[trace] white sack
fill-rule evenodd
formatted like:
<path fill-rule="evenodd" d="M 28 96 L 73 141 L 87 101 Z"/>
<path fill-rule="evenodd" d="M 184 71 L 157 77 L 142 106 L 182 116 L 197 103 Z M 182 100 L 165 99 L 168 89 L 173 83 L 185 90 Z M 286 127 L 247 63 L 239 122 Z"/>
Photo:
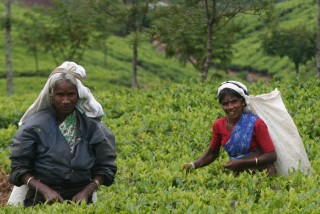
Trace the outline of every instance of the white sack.
<path fill-rule="evenodd" d="M 246 96 L 246 101 L 249 111 L 253 113 L 258 115 L 262 119 L 263 119 L 267 126 L 272 140 L 275 146 L 276 151 L 277 155 L 277 161 L 275 162 L 275 166 L 279 174 L 287 175 L 291 171 L 294 169 L 296 170 L 301 169 L 305 174 L 313 172 L 309 161 L 301 138 L 299 134 L 298 130 L 291 117 L 287 111 L 281 97 L 280 91 L 276 89 L 270 93 L 256 96 Z"/>
<path fill-rule="evenodd" d="M 22 205 L 26 195 L 29 188 L 27 185 L 23 185 L 19 187 L 15 186 L 14 187 L 12 191 L 8 200 L 7 204 L 10 205 L 18 206 L 19 204 Z"/>

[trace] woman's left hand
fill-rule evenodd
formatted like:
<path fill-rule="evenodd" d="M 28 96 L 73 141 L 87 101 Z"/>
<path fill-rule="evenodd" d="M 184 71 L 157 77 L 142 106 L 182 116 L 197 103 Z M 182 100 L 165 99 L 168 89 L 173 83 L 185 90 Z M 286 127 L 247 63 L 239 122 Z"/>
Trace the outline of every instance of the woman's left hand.
<path fill-rule="evenodd" d="M 101 175 L 96 175 L 93 179 L 85 188 L 75 195 L 72 199 L 73 202 L 78 203 L 82 201 L 85 201 L 87 204 L 89 198 L 93 193 L 95 191 L 99 188 L 100 184 L 104 183 L 105 177 Z"/>
<path fill-rule="evenodd" d="M 242 170 L 242 161 L 241 159 L 237 159 L 235 160 L 230 160 L 226 163 L 222 164 L 223 167 L 230 170 L 234 171 L 238 171 Z"/>
<path fill-rule="evenodd" d="M 84 188 L 84 189 L 75 195 L 72 199 L 73 202 L 78 203 L 82 201 L 85 201 L 87 204 L 89 196 L 93 193 L 92 192 L 90 189 L 86 188 Z"/>

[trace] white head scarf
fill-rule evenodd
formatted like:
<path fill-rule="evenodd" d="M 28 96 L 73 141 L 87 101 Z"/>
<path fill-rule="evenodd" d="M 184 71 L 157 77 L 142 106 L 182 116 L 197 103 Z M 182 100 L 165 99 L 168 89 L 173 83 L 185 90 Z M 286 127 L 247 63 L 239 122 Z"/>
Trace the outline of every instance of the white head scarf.
<path fill-rule="evenodd" d="M 222 90 L 226 88 L 232 89 L 239 93 L 245 100 L 246 104 L 245 111 L 249 111 L 248 107 L 250 103 L 250 97 L 247 88 L 243 83 L 235 81 L 230 80 L 222 83 L 221 83 L 219 88 L 218 89 L 218 96 Z"/>
<path fill-rule="evenodd" d="M 22 125 L 29 116 L 34 113 L 41 110 L 49 107 L 51 103 L 50 102 L 49 87 L 51 82 L 57 78 L 61 72 L 65 71 L 69 72 L 74 75 L 75 75 L 76 79 L 76 85 L 78 92 L 79 98 L 76 107 L 83 113 L 92 118 L 100 118 L 104 115 L 102 107 L 95 99 L 89 89 L 82 84 L 81 80 L 86 78 L 86 74 L 85 69 L 81 66 L 73 62 L 66 61 L 54 70 L 49 77 L 44 87 L 36 100 L 29 108 L 22 117 L 18 125 Z"/>
<path fill-rule="evenodd" d="M 222 83 L 221 83 L 219 88 L 218 89 L 218 94 L 220 94 L 221 90 L 225 89 L 226 88 L 232 89 L 239 93 L 242 97 L 248 96 L 248 91 L 246 86 L 240 82 L 230 80 Z"/>

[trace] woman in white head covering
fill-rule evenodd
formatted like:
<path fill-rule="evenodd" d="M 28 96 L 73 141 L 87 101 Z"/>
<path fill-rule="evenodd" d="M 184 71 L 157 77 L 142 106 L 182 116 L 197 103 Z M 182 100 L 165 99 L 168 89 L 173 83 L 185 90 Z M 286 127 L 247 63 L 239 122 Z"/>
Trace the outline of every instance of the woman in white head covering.
<path fill-rule="evenodd" d="M 73 75 L 75 80 L 75 84 L 77 88 L 79 98 L 77 102 L 77 107 L 81 112 L 85 113 L 88 117 L 95 118 L 101 118 L 103 115 L 103 111 L 101 106 L 95 99 L 89 89 L 82 84 L 82 80 L 86 79 L 86 74 L 85 70 L 82 66 L 77 64 L 73 62 L 66 61 L 54 70 L 50 75 L 43 89 L 40 94 L 36 100 L 29 108 L 20 120 L 19 125 L 21 125 L 26 119 L 28 117 L 35 112 L 46 108 L 51 105 L 50 100 L 50 96 L 49 91 L 50 87 L 62 73 L 67 73 Z"/>
<path fill-rule="evenodd" d="M 81 82 L 86 76 L 84 68 L 73 62 L 65 62 L 53 71 L 36 101 L 30 107 L 21 119 L 19 128 L 14 137 L 11 146 L 11 173 L 8 181 L 18 187 L 26 185 L 27 193 L 23 195 L 23 206 L 32 206 L 39 203 L 45 203 L 62 202 L 66 200 L 77 202 L 84 201 L 88 203 L 93 202 L 92 196 L 101 184 L 108 186 L 113 183 L 117 168 L 115 163 L 116 155 L 114 134 L 100 121 L 103 114 L 102 107 L 94 98 L 90 91 Z M 16 200 L 10 196 L 9 203 Z"/>
<path fill-rule="evenodd" d="M 273 164 L 277 157 L 274 146 L 269 134 L 268 129 L 264 121 L 257 116 L 248 112 L 246 108 L 247 104 L 246 101 L 249 94 L 245 85 L 239 82 L 233 81 L 228 81 L 222 83 L 218 89 L 219 102 L 226 115 L 226 116 L 215 121 L 212 128 L 212 140 L 208 149 L 200 158 L 193 162 L 184 164 L 184 168 L 188 170 L 200 168 L 208 165 L 211 163 L 218 157 L 220 148 L 222 146 L 228 154 L 230 158 L 228 162 L 222 165 L 225 168 L 231 170 L 236 174 L 246 170 L 257 170 L 261 171 L 266 169 L 269 175 L 274 175 L 276 172 Z"/>

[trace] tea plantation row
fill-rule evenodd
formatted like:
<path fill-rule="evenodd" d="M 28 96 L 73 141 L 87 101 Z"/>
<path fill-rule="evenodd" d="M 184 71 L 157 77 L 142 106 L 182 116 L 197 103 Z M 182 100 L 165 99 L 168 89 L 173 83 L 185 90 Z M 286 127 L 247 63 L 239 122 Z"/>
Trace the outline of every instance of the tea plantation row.
<path fill-rule="evenodd" d="M 177 85 L 148 90 L 125 90 L 114 93 L 100 92 L 95 95 L 96 99 L 101 103 L 105 111 L 104 121 L 116 135 L 117 147 L 117 163 L 119 168 L 115 183 L 110 187 L 101 187 L 98 193 L 98 202 L 93 205 L 55 204 L 51 206 L 43 205 L 25 209 L 8 206 L 2 208 L 0 212 L 9 213 L 127 213 L 320 213 L 320 188 L 319 165 L 320 147 L 319 143 L 320 129 L 320 80 L 313 80 L 302 82 L 293 79 L 291 82 L 274 82 L 269 85 L 258 83 L 247 85 L 251 94 L 257 94 L 268 93 L 277 87 L 281 91 L 283 99 L 298 128 L 314 171 L 312 175 L 306 176 L 299 172 L 294 172 L 287 176 L 267 177 L 265 173 L 256 174 L 244 173 L 235 178 L 231 172 L 222 169 L 221 164 L 228 160 L 225 151 L 221 152 L 221 156 L 212 165 L 187 174 L 182 169 L 182 163 L 197 159 L 207 148 L 211 139 L 211 126 L 213 121 L 224 114 L 217 100 L 216 90 L 219 84 L 206 84 L 202 85 L 186 84 Z M 4 170 L 9 173 L 9 146 L 12 137 L 17 128 L 15 124 L 38 94 L 34 94 L 29 97 L 0 97 L 1 126 L 0 133 L 0 161 Z"/>

